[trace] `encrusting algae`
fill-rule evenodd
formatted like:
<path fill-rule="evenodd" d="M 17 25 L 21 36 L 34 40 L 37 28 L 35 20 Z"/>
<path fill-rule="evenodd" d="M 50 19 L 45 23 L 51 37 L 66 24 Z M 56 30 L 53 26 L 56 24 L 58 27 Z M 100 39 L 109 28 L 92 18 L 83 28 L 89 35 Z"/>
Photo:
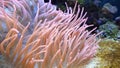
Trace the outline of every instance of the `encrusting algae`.
<path fill-rule="evenodd" d="M 44 0 L 0 0 L 0 23 L 2 27 L 1 32 L 5 33 L 5 37 L 2 38 L 4 39 L 0 41 L 0 50 L 1 54 L 0 55 L 3 59 L 0 62 L 0 66 L 3 68 L 7 68 L 5 67 L 12 68 L 84 68 L 83 66 L 87 64 L 94 56 L 95 55 L 98 48 L 98 44 L 100 40 L 95 39 L 100 34 L 91 34 L 95 29 L 88 31 L 85 29 L 91 26 L 86 24 L 87 18 L 85 17 L 87 13 L 84 13 L 84 9 L 83 7 L 80 11 L 80 6 L 78 6 L 78 10 L 76 14 L 75 15 L 76 5 L 75 6 L 73 10 L 69 7 L 67 7 L 67 12 L 64 12 L 60 10 L 56 10 L 56 6 L 55 6 L 51 4 L 51 0 L 47 3 L 44 2 Z M 2 33 L 0 34 L 3 35 Z"/>
<path fill-rule="evenodd" d="M 99 64 L 95 67 L 98 68 L 120 68 L 120 42 L 118 41 L 117 41 L 110 39 L 105 39 L 101 40 L 100 44 L 99 42 L 100 48 L 97 53 L 96 55 L 97 56 L 95 57 L 100 59 Z"/>

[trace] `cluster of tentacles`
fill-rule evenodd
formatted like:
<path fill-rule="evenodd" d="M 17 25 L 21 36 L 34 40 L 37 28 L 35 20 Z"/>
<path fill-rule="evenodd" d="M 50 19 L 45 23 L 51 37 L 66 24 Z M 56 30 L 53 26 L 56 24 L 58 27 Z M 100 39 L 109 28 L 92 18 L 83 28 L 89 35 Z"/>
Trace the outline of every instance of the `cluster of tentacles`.
<path fill-rule="evenodd" d="M 91 34 L 91 33 L 94 29 L 90 31 L 85 30 L 91 25 L 86 25 L 87 18 L 85 18 L 86 14 L 83 7 L 80 11 L 80 7 L 78 5 L 78 10 L 76 14 L 75 15 L 76 6 L 76 4 L 73 10 L 69 7 L 67 7 L 67 12 L 64 12 L 59 9 L 57 11 L 56 6 L 51 4 L 51 0 L 47 3 L 44 2 L 44 0 L 0 0 L 0 34 L 1 38 L 0 43 L 0 51 L 2 56 L 4 60 L 0 61 L 0 65 L 4 64 L 2 65 L 8 66 L 12 68 L 78 68 L 89 62 L 88 61 L 95 55 L 98 45 L 99 40 L 95 39 L 98 34 Z"/>

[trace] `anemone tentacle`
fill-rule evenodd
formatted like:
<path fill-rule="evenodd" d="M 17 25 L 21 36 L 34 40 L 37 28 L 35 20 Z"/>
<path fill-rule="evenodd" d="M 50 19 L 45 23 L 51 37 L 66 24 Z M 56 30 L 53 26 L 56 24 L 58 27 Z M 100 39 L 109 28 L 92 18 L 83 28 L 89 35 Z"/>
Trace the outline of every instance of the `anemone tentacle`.
<path fill-rule="evenodd" d="M 2 54 L 3 57 L 8 60 L 8 62 L 12 68 L 74 68 L 79 68 L 84 65 L 88 63 L 90 59 L 94 56 L 98 47 L 98 42 L 100 41 L 96 39 L 97 34 L 91 34 L 91 33 L 94 29 L 91 31 L 86 30 L 86 28 L 90 27 L 92 25 L 87 25 L 86 22 L 87 20 L 86 13 L 84 13 L 84 8 L 80 9 L 80 6 L 78 6 L 78 10 L 76 14 L 75 13 L 76 8 L 76 4 L 73 10 L 71 8 L 67 7 L 67 12 L 64 12 L 59 9 L 57 11 L 56 6 L 51 4 L 51 0 L 47 3 L 44 2 L 44 0 L 1 0 L 0 3 L 0 10 L 1 8 L 0 15 L 0 25 L 1 27 L 3 23 L 5 26 L 1 28 L 4 32 L 4 27 L 5 27 L 7 31 L 4 38 L 0 43 L 0 50 Z"/>

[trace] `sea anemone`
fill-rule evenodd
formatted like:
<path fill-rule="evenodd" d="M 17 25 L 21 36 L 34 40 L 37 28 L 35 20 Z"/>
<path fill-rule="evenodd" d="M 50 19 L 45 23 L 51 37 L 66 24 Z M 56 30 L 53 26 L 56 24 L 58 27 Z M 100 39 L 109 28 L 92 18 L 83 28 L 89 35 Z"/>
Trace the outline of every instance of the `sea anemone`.
<path fill-rule="evenodd" d="M 78 5 L 78 10 L 76 14 L 75 15 L 76 5 L 75 6 L 73 10 L 69 7 L 67 5 L 67 12 L 64 12 L 59 9 L 57 10 L 55 5 L 51 5 L 51 0 L 47 3 L 44 2 L 44 0 L 0 0 L 0 10 L 1 8 L 0 15 L 1 37 L 3 37 L 3 38 L 0 42 L 0 47 L 1 55 L 0 65 L 2 68 L 6 68 L 6 66 L 12 68 L 80 68 L 87 64 L 94 56 L 98 47 L 98 42 L 100 41 L 95 38 L 100 34 L 91 34 L 91 32 L 95 30 L 96 29 L 89 31 L 85 29 L 89 27 L 92 25 L 87 25 L 86 22 L 87 20 L 86 13 L 84 13 L 84 9 L 83 7 L 81 11 L 79 6 Z"/>

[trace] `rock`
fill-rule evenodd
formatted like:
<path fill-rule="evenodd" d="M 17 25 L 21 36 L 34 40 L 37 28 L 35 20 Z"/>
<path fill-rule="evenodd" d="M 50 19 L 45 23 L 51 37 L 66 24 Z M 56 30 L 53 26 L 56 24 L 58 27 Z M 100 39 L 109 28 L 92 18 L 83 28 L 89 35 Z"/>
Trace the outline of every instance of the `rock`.
<path fill-rule="evenodd" d="M 117 7 L 110 4 L 111 3 L 106 3 L 105 5 L 104 3 L 103 9 L 105 9 L 109 11 L 109 12 L 114 14 L 118 11 Z"/>
<path fill-rule="evenodd" d="M 115 23 L 119 28 L 120 30 L 120 16 L 115 18 Z"/>

